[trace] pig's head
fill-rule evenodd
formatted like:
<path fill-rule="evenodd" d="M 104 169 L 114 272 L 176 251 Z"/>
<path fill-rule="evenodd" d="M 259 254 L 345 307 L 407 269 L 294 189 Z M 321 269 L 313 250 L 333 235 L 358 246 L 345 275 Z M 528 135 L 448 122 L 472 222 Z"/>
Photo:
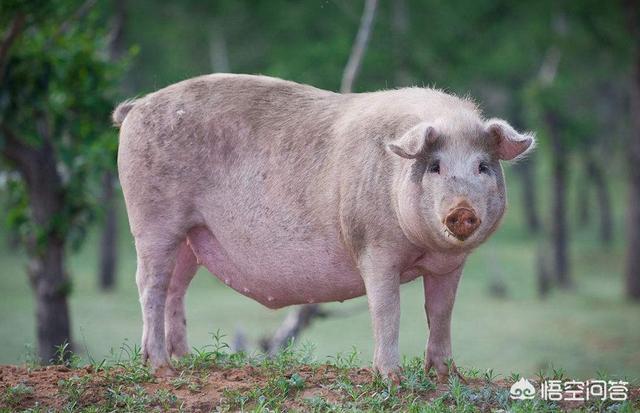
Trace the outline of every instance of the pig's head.
<path fill-rule="evenodd" d="M 521 157 L 534 147 L 534 135 L 517 133 L 506 121 L 495 119 L 484 121 L 474 115 L 420 123 L 386 146 L 391 156 L 397 156 L 401 166 L 395 191 L 397 215 L 404 233 L 414 244 L 441 251 L 470 250 L 486 240 L 495 230 L 500 222 L 506 207 L 506 194 L 504 178 L 500 161 L 509 161 Z"/>

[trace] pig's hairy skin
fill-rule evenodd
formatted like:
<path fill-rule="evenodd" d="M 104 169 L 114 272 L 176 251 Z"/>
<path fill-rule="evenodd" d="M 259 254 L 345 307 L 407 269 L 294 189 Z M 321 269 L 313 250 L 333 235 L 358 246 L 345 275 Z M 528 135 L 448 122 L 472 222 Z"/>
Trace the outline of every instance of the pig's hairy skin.
<path fill-rule="evenodd" d="M 118 168 L 138 258 L 136 278 L 143 312 L 142 352 L 158 376 L 171 373 L 170 357 L 187 354 L 184 294 L 200 263 L 233 289 L 273 309 L 294 304 L 339 301 L 367 294 L 375 339 L 374 367 L 384 375 L 398 374 L 399 285 L 423 275 L 430 334 L 425 363 L 441 375 L 447 375 L 446 360 L 451 357 L 450 322 L 455 293 L 466 256 L 495 230 L 504 212 L 506 199 L 500 159 L 505 151 L 496 137 L 506 130 L 517 133 L 501 120 L 485 121 L 473 102 L 430 89 L 412 88 L 360 94 L 338 94 L 291 82 L 260 76 L 214 74 L 183 81 L 133 101 L 123 102 L 114 113 L 114 123 L 121 125 Z M 450 236 L 443 224 L 444 215 L 462 199 L 472 205 L 483 224 L 464 243 Z M 432 125 L 441 137 L 421 158 L 406 159 L 391 152 L 386 145 L 424 132 L 424 125 Z M 429 160 L 437 155 L 441 161 L 439 180 L 425 171 Z M 491 175 L 481 177 L 473 170 L 482 158 L 490 163 Z M 512 151 L 518 155 L 532 145 L 532 136 L 509 136 L 527 145 Z M 406 151 L 421 146 L 421 135 L 403 143 Z"/>

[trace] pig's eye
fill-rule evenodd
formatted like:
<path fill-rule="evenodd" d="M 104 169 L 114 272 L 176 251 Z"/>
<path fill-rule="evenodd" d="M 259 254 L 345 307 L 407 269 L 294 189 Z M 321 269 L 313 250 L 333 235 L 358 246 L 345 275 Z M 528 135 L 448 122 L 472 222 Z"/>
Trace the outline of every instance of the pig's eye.
<path fill-rule="evenodd" d="M 428 167 L 428 172 L 431 173 L 435 173 L 439 174 L 440 172 L 440 161 L 433 161 Z"/>
<path fill-rule="evenodd" d="M 478 169 L 479 173 L 484 174 L 488 174 L 490 173 L 490 169 L 487 163 L 485 162 L 481 162 L 479 165 Z"/>

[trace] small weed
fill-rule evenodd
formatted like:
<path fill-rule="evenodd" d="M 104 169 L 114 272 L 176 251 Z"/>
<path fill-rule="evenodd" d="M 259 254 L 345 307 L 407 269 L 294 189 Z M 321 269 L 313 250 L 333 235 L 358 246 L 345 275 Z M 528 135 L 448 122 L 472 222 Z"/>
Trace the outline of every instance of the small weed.
<path fill-rule="evenodd" d="M 24 360 L 26 365 L 30 370 L 39 367 L 41 364 L 37 351 L 33 345 L 29 344 L 25 344 L 25 348 L 22 357 Z"/>
<path fill-rule="evenodd" d="M 553 375 L 553 379 L 556 380 L 564 380 L 566 377 L 566 372 L 564 369 L 560 368 L 556 368 L 552 367 Z"/>
<path fill-rule="evenodd" d="M 495 373 L 493 369 L 490 368 L 486 370 L 483 376 L 484 380 L 488 383 L 493 383 L 499 376 L 499 375 Z"/>
<path fill-rule="evenodd" d="M 151 403 L 153 399 L 145 390 L 142 386 L 136 384 L 131 388 L 121 385 L 115 388 L 107 388 L 107 400 L 108 408 L 115 409 L 118 411 L 137 412 L 147 412 L 147 406 Z"/>
<path fill-rule="evenodd" d="M 521 376 L 519 373 L 512 372 L 509 376 L 508 379 L 510 382 L 516 382 L 520 380 Z"/>
<path fill-rule="evenodd" d="M 166 389 L 158 389 L 153 396 L 151 402 L 152 404 L 160 406 L 162 409 L 162 411 L 167 411 L 172 408 L 176 406 L 178 402 L 178 398 L 170 391 Z"/>
<path fill-rule="evenodd" d="M 210 351 L 205 348 L 201 349 L 196 349 L 194 348 L 192 353 L 182 358 L 179 362 L 179 367 L 187 369 L 192 371 L 199 370 L 208 369 L 215 365 L 216 360 L 216 356 L 214 352 Z"/>
<path fill-rule="evenodd" d="M 536 376 L 538 382 L 541 383 L 547 380 L 547 377 L 544 369 L 540 368 L 535 375 L 535 378 Z"/>
<path fill-rule="evenodd" d="M 229 407 L 234 407 L 240 410 L 240 411 L 244 411 L 246 405 L 251 399 L 251 391 L 246 391 L 242 392 L 238 390 L 223 389 L 223 404 Z"/>
<path fill-rule="evenodd" d="M 370 411 L 384 411 L 397 409 L 401 403 L 398 394 L 399 388 L 385 380 L 378 373 L 370 385 L 363 385 L 361 394 L 358 398 L 358 402 L 355 407 L 359 409 Z"/>
<path fill-rule="evenodd" d="M 121 362 L 116 365 L 121 369 L 116 369 L 112 377 L 116 383 L 130 384 L 137 383 L 142 383 L 154 381 L 154 377 L 150 372 L 149 368 L 138 362 Z"/>
<path fill-rule="evenodd" d="M 332 365 L 339 369 L 348 369 L 357 367 L 360 363 L 360 353 L 354 345 L 352 351 L 346 354 L 342 353 L 338 353 L 335 357 L 328 357 Z"/>
<path fill-rule="evenodd" d="M 129 362 L 138 362 L 142 363 L 142 351 L 141 347 L 136 344 L 132 345 L 125 341 L 119 348 L 119 352 L 116 354 L 112 348 L 110 358 L 113 364 L 117 365 L 118 363 Z"/>
<path fill-rule="evenodd" d="M 33 394 L 34 390 L 33 388 L 23 383 L 21 383 L 14 386 L 6 388 L 3 393 L 1 399 L 3 404 L 11 406 L 15 406 L 19 405 L 22 401 L 29 397 Z"/>
<path fill-rule="evenodd" d="M 151 373 L 148 367 L 146 367 L 142 361 L 141 349 L 138 345 L 131 346 L 127 343 L 124 343 L 120 348 L 120 353 L 113 364 L 116 368 L 111 377 L 114 382 L 118 384 L 129 384 L 150 382 L 154 380 L 154 377 Z M 102 364 L 102 368 L 107 370 L 106 364 Z"/>
<path fill-rule="evenodd" d="M 403 371 L 404 379 L 402 383 L 402 388 L 415 392 L 424 392 L 435 389 L 434 383 L 428 377 L 424 369 L 423 362 L 421 359 L 417 357 L 403 362 Z"/>
<path fill-rule="evenodd" d="M 475 368 L 464 368 L 458 367 L 459 370 L 461 374 L 465 377 L 472 378 L 476 378 L 480 377 L 480 370 Z"/>
<path fill-rule="evenodd" d="M 294 340 L 292 339 L 287 346 L 282 349 L 272 358 L 265 360 L 267 369 L 268 368 L 274 369 L 279 372 L 282 373 L 293 367 L 300 365 L 298 355 L 295 350 L 294 344 Z"/>
<path fill-rule="evenodd" d="M 188 386 L 191 382 L 191 376 L 187 376 L 186 372 L 182 371 L 179 375 L 179 376 L 174 378 L 170 380 L 170 382 L 173 388 L 177 390 Z"/>
<path fill-rule="evenodd" d="M 466 389 L 457 376 L 451 375 L 449 378 L 449 394 L 456 405 L 457 406 L 461 406 L 465 404 Z"/>
<path fill-rule="evenodd" d="M 52 364 L 62 365 L 66 366 L 70 368 L 78 368 L 82 363 L 81 357 L 74 353 L 72 351 L 68 342 L 65 341 L 64 343 L 56 347 L 56 351 L 54 359 L 52 360 Z"/>
<path fill-rule="evenodd" d="M 204 374 L 203 377 L 198 377 L 185 371 L 182 371 L 179 376 L 171 380 L 170 382 L 173 388 L 177 390 L 180 389 L 185 388 L 192 393 L 196 393 L 202 391 L 202 382 L 208 378 L 208 374 Z"/>
<path fill-rule="evenodd" d="M 314 397 L 303 400 L 309 406 L 309 410 L 313 412 L 327 412 L 338 411 L 338 407 L 333 405 L 320 396 L 314 396 Z"/>
<path fill-rule="evenodd" d="M 293 373 L 290 377 L 279 375 L 267 381 L 266 385 L 241 392 L 233 390 L 223 392 L 224 397 L 229 405 L 228 407 L 243 410 L 249 404 L 255 404 L 254 412 L 262 411 L 281 410 L 282 406 L 288 397 L 293 395 L 296 392 L 303 389 L 305 385 L 305 379 L 297 373 Z"/>
<path fill-rule="evenodd" d="M 58 390 L 59 394 L 63 396 L 69 405 L 76 406 L 80 401 L 80 400 L 87 390 L 87 385 L 91 380 L 91 376 L 87 375 L 82 377 L 74 376 L 67 379 L 62 380 L 58 381 Z"/>
<path fill-rule="evenodd" d="M 182 358 L 179 362 L 178 366 L 192 371 L 209 369 L 216 365 L 228 367 L 239 366 L 245 364 L 247 358 L 244 353 L 239 353 L 229 354 L 230 347 L 224 340 L 225 336 L 219 329 L 214 333 L 210 333 L 212 340 L 212 344 L 207 345 L 200 349 L 194 348 L 192 353 Z"/>

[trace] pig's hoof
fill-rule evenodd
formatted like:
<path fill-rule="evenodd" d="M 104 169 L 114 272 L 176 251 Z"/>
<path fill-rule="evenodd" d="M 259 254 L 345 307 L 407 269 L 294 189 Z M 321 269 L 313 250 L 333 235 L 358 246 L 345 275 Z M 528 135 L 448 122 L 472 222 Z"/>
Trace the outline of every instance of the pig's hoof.
<path fill-rule="evenodd" d="M 381 375 L 383 379 L 396 386 L 399 386 L 403 378 L 402 371 L 401 367 L 398 367 L 394 369 L 386 369 L 374 368 L 375 371 Z"/>
<path fill-rule="evenodd" d="M 168 365 L 163 365 L 152 369 L 153 374 L 158 378 L 169 378 L 178 376 L 176 371 L 172 366 Z"/>
<path fill-rule="evenodd" d="M 402 372 L 399 368 L 398 370 L 387 373 L 387 378 L 390 382 L 391 383 L 396 386 L 399 386 L 403 378 L 402 373 Z"/>
<path fill-rule="evenodd" d="M 428 359 L 425 363 L 425 371 L 428 376 L 432 368 L 435 371 L 438 383 L 444 384 L 448 383 L 450 376 L 453 375 L 466 385 L 467 382 L 463 375 L 459 372 L 456 366 L 453 362 L 446 364 L 444 362 L 440 363 L 436 363 Z"/>

